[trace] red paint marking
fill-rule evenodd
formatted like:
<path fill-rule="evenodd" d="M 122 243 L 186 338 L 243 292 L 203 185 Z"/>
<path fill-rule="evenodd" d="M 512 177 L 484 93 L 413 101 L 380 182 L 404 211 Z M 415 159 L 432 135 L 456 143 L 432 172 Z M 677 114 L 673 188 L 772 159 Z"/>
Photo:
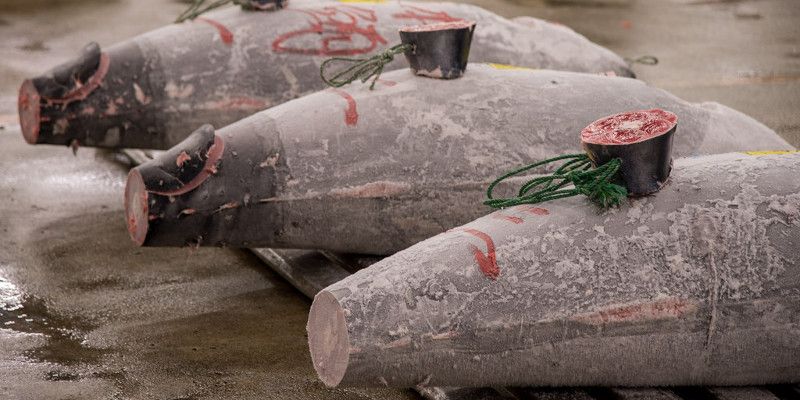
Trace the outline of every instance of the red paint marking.
<path fill-rule="evenodd" d="M 60 104 L 66 107 L 66 105 L 72 102 L 82 100 L 89 96 L 96 88 L 100 86 L 108 71 L 110 63 L 110 57 L 105 53 L 101 53 L 97 71 L 84 83 L 80 82 L 77 82 L 77 87 L 62 98 L 41 98 L 49 104 Z"/>
<path fill-rule="evenodd" d="M 619 22 L 621 23 L 620 24 L 623 29 L 630 29 L 634 26 L 633 25 L 632 21 L 628 20 L 623 20 Z"/>
<path fill-rule="evenodd" d="M 219 33 L 221 39 L 223 43 L 227 45 L 231 45 L 234 40 L 234 36 L 232 32 L 222 24 L 216 21 L 203 17 L 199 17 L 195 19 L 201 21 L 202 21 L 207 23 L 211 25 L 216 28 Z"/>
<path fill-rule="evenodd" d="M 443 11 L 438 12 L 417 6 L 403 5 L 407 10 L 403 12 L 393 14 L 392 17 L 399 19 L 413 19 L 417 21 L 421 24 L 428 24 L 434 22 L 455 22 L 464 21 L 463 19 L 450 16 L 449 14 Z"/>
<path fill-rule="evenodd" d="M 397 85 L 397 82 L 389 80 L 383 79 L 377 79 L 377 82 L 383 84 L 388 87 L 393 87 L 393 86 Z"/>
<path fill-rule="evenodd" d="M 672 129 L 677 123 L 677 116 L 670 112 L 659 109 L 644 110 L 624 112 L 599 119 L 593 122 L 581 131 L 581 140 L 586 143 L 609 145 L 638 143 L 666 133 Z"/>
<path fill-rule="evenodd" d="M 182 151 L 177 157 L 176 160 L 176 164 L 178 167 L 182 167 L 184 163 L 191 160 L 191 158 L 186 151 Z"/>
<path fill-rule="evenodd" d="M 332 88 L 331 90 L 346 100 L 348 105 L 345 111 L 345 123 L 349 126 L 354 126 L 358 123 L 358 118 L 357 105 L 355 100 L 350 94 L 345 91 L 340 89 Z"/>
<path fill-rule="evenodd" d="M 226 203 L 221 206 L 214 211 L 215 213 L 230 209 L 238 208 L 240 204 L 236 201 L 232 201 L 227 203 Z"/>
<path fill-rule="evenodd" d="M 213 104 L 213 108 L 226 109 L 254 109 L 259 110 L 264 109 L 269 105 L 264 101 L 259 99 L 246 97 L 237 97 L 224 100 L 218 101 Z"/>
<path fill-rule="evenodd" d="M 528 205 L 526 206 L 522 206 L 522 211 L 525 212 L 532 214 L 541 216 L 548 215 L 549 215 L 549 211 L 546 209 L 538 207 Z"/>
<path fill-rule="evenodd" d="M 111 116 L 115 115 L 118 111 L 117 106 L 115 102 L 109 100 L 107 107 L 105 111 L 105 115 L 110 116 Z"/>
<path fill-rule="evenodd" d="M 207 178 L 216 173 L 216 166 L 222 156 L 224 149 L 224 143 L 221 137 L 215 135 L 214 142 L 207 152 L 207 158 L 204 169 L 200 172 L 191 180 L 179 188 L 171 191 L 161 192 L 148 190 L 148 192 L 165 196 L 178 196 L 189 192 L 200 186 Z"/>
<path fill-rule="evenodd" d="M 369 53 L 379 45 L 389 43 L 374 29 L 377 18 L 375 11 L 355 6 L 326 6 L 318 9 L 289 9 L 289 11 L 298 11 L 310 16 L 307 27 L 279 35 L 272 44 L 273 51 L 277 53 L 287 53 L 332 56 L 345 56 Z M 301 47 L 297 44 L 292 44 L 296 39 L 310 36 L 318 40 L 318 47 Z M 344 44 L 349 47 L 339 47 Z M 303 40 L 297 40 L 300 44 Z"/>
<path fill-rule="evenodd" d="M 496 255 L 495 246 L 492 238 L 487 234 L 478 230 L 470 228 L 458 228 L 457 230 L 468 233 L 484 241 L 487 247 L 487 253 L 485 254 L 475 245 L 470 244 L 470 248 L 480 269 L 485 276 L 491 280 L 496 280 L 500 274 L 500 270 L 496 260 Z"/>
<path fill-rule="evenodd" d="M 520 224 L 524 222 L 522 218 L 514 216 L 506 215 L 499 212 L 495 212 L 491 214 L 491 218 L 507 221 L 516 224 Z"/>
<path fill-rule="evenodd" d="M 693 312 L 697 308 L 695 304 L 683 299 L 673 298 L 669 298 L 648 303 L 623 305 L 616 305 L 597 311 L 585 314 L 576 315 L 571 319 L 591 324 L 598 325 L 646 320 L 654 320 L 678 318 L 690 312 Z"/>

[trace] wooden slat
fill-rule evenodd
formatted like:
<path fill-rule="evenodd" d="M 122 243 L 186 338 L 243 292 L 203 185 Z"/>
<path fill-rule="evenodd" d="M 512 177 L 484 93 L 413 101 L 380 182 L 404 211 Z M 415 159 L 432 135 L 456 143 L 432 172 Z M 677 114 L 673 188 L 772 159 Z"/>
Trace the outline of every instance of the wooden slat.
<path fill-rule="evenodd" d="M 715 387 L 708 390 L 720 400 L 778 400 L 778 397 L 771 392 L 762 388 L 752 387 Z"/>
<path fill-rule="evenodd" d="M 645 388 L 612 388 L 612 392 L 618 400 L 682 400 L 682 398 L 670 390 L 669 389 Z"/>
<path fill-rule="evenodd" d="M 426 400 L 523 400 L 504 390 L 498 391 L 491 388 L 464 388 L 448 387 L 444 388 L 438 387 L 417 387 L 416 389 Z"/>
<path fill-rule="evenodd" d="M 782 400 L 800 400 L 800 385 L 772 385 L 764 388 L 775 394 L 774 395 L 778 398 Z"/>
<path fill-rule="evenodd" d="M 261 248 L 250 249 L 255 254 L 270 267 L 309 298 L 312 298 L 322 289 L 349 276 L 349 272 L 320 252 L 316 251 Z"/>
<path fill-rule="evenodd" d="M 510 390 L 519 397 L 528 400 L 595 400 L 595 398 L 586 391 L 578 388 L 515 388 Z"/>

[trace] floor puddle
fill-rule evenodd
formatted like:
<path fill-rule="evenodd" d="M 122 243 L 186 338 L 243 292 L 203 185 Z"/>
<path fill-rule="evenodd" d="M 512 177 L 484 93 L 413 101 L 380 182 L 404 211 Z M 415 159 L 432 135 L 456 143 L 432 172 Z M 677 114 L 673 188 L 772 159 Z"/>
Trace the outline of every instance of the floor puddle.
<path fill-rule="evenodd" d="M 89 347 L 84 344 L 84 337 L 93 327 L 74 318 L 67 318 L 50 313 L 45 302 L 38 298 L 24 294 L 14 283 L 4 277 L 0 277 L 0 328 L 28 334 L 41 334 L 47 338 L 45 344 L 25 351 L 22 355 L 35 361 L 56 363 L 61 365 L 90 364 L 98 363 L 103 355 L 110 350 Z M 67 376 L 55 376 L 50 380 L 67 380 Z"/>

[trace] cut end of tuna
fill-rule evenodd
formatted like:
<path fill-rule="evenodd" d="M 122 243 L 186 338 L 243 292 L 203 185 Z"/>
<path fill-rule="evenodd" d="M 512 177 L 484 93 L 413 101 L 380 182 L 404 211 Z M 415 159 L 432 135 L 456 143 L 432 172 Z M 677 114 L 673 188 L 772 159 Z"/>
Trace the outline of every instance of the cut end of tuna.
<path fill-rule="evenodd" d="M 39 138 L 40 124 L 40 95 L 32 80 L 29 79 L 24 81 L 20 88 L 18 98 L 18 110 L 21 129 L 24 139 L 30 144 L 36 144 Z"/>
<path fill-rule="evenodd" d="M 645 141 L 658 136 L 665 134 L 674 128 L 677 122 L 677 116 L 670 112 L 659 109 L 644 110 L 625 112 L 602 118 L 593 122 L 581 131 L 581 140 L 585 143 L 604 145 L 626 145 Z"/>
<path fill-rule="evenodd" d="M 125 191 L 125 211 L 128 230 L 131 239 L 139 246 L 143 245 L 147 235 L 149 224 L 149 216 L 148 195 L 145 183 L 140 172 L 136 169 L 132 169 L 128 175 Z"/>
<path fill-rule="evenodd" d="M 311 307 L 307 327 L 309 347 L 313 364 L 318 376 L 327 387 L 335 387 L 342 381 L 349 363 L 349 338 L 344 311 L 335 296 L 324 290 L 317 294 Z"/>
<path fill-rule="evenodd" d="M 400 28 L 400 32 L 427 32 L 447 30 L 452 30 L 469 28 L 473 28 L 477 23 L 473 21 L 465 21 L 458 21 L 446 22 L 434 24 L 407 26 Z"/>
<path fill-rule="evenodd" d="M 277 10 L 283 8 L 287 6 L 290 0 L 250 0 L 249 5 L 253 10 L 266 11 L 272 11 Z"/>

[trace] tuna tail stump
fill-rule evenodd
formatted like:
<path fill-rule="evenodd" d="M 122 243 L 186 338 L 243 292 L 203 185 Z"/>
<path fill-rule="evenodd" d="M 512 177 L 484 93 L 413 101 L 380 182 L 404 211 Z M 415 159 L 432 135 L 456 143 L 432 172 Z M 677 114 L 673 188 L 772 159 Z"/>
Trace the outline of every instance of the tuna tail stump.
<path fill-rule="evenodd" d="M 401 28 L 399 32 L 403 44 L 410 44 L 412 48 L 406 51 L 405 55 L 413 72 L 418 75 L 444 79 L 453 79 L 462 76 L 467 66 L 472 38 L 476 23 L 471 21 L 459 21 L 428 25 L 423 25 Z"/>
<path fill-rule="evenodd" d="M 602 165 L 617 157 L 622 161 L 618 177 L 627 189 L 630 196 L 641 196 L 654 193 L 661 189 L 668 178 L 672 167 L 672 159 L 671 155 L 673 138 L 677 125 L 677 116 L 670 112 L 658 109 L 653 109 L 620 113 L 597 120 L 582 130 L 581 135 L 582 146 L 595 166 Z"/>
<path fill-rule="evenodd" d="M 225 145 L 222 139 L 216 135 L 212 126 L 204 125 L 182 142 L 158 158 L 131 170 L 125 187 L 125 211 L 130 236 L 137 245 L 144 245 L 148 240 L 150 230 L 157 229 L 161 221 L 158 217 L 169 210 L 176 197 L 194 190 L 212 175 L 216 174 L 218 164 L 223 154 Z M 197 211 L 191 208 L 184 208 L 177 211 L 178 216 L 189 215 Z M 184 238 L 176 239 L 167 234 L 165 238 L 180 241 Z"/>
<path fill-rule="evenodd" d="M 111 51 L 102 51 L 98 43 L 91 43 L 84 47 L 78 57 L 54 68 L 46 74 L 24 81 L 19 91 L 18 108 L 23 137 L 30 144 L 84 145 L 106 147 L 141 147 L 146 148 L 163 147 L 168 138 L 153 134 L 164 130 L 164 125 L 159 113 L 153 112 L 161 101 L 150 86 L 151 64 L 134 41 L 112 47 Z"/>

